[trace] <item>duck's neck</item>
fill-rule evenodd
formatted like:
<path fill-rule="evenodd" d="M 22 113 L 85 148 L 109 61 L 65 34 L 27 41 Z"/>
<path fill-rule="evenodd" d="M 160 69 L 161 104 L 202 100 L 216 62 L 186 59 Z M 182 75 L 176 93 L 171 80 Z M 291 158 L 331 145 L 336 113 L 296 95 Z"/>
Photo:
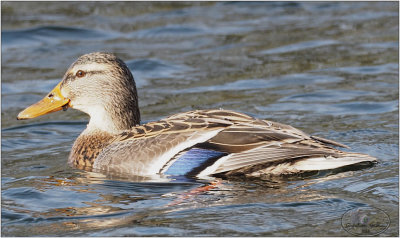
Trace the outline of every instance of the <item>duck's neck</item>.
<path fill-rule="evenodd" d="M 122 112 L 124 113 L 119 112 L 109 113 L 105 108 L 101 107 L 94 107 L 88 110 L 90 110 L 89 116 L 90 114 L 90 119 L 86 129 L 84 130 L 87 134 L 91 132 L 97 131 L 101 131 L 106 132 L 110 134 L 118 134 L 125 130 L 128 130 L 133 127 L 139 124 L 140 120 L 132 113 L 126 112 Z"/>
<path fill-rule="evenodd" d="M 90 119 L 86 129 L 86 133 L 89 133 L 93 131 L 102 131 L 111 134 L 118 134 L 125 130 L 128 130 L 137 125 L 140 124 L 140 113 L 136 102 L 132 103 L 133 102 L 124 104 L 122 103 L 114 103 L 110 105 L 95 106 L 90 108 L 85 111 L 90 115 Z"/>

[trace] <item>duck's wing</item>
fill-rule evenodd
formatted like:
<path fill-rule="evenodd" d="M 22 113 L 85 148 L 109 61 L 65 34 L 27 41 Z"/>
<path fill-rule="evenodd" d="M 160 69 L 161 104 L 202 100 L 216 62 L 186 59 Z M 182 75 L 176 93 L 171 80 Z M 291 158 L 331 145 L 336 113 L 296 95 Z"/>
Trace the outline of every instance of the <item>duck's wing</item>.
<path fill-rule="evenodd" d="M 96 160 L 93 167 L 98 169 L 130 174 L 147 175 L 158 173 L 177 174 L 207 175 L 221 173 L 250 173 L 276 164 L 297 162 L 303 159 L 328 158 L 340 158 L 344 152 L 338 151 L 327 144 L 342 146 L 341 144 L 321 138 L 316 139 L 293 127 L 279 123 L 257 119 L 241 113 L 224 110 L 204 110 L 177 114 L 160 121 L 138 126 L 129 131 L 123 133 L 115 138 L 114 142 L 103 150 Z M 302 169 L 308 167 L 303 165 Z"/>

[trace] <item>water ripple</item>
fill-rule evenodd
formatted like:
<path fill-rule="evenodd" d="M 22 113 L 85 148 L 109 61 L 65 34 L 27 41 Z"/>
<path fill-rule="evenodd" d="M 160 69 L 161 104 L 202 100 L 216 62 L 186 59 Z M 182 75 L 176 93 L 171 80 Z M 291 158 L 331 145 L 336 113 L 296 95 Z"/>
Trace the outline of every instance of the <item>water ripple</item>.
<path fill-rule="evenodd" d="M 140 30 L 130 33 L 128 37 L 137 38 L 142 38 L 169 37 L 176 37 L 176 35 L 187 36 L 194 36 L 202 34 L 205 30 L 198 26 L 172 25 L 168 25 L 166 26 L 158 27 Z"/>
<path fill-rule="evenodd" d="M 299 102 L 304 102 L 306 103 L 314 101 L 319 102 L 337 102 L 338 100 L 343 101 L 354 100 L 359 97 L 364 97 L 368 96 L 369 97 L 377 95 L 377 93 L 370 91 L 348 90 L 320 90 L 312 92 L 290 95 L 279 99 L 278 102 L 288 102 L 292 101 Z"/>
<path fill-rule="evenodd" d="M 173 90 L 168 91 L 176 94 L 181 93 L 194 93 L 218 91 L 229 91 L 233 90 L 237 91 L 246 90 L 257 89 L 276 88 L 285 86 L 285 88 L 292 88 L 296 87 L 300 85 L 314 85 L 319 84 L 334 83 L 343 80 L 343 78 L 335 76 L 323 75 L 309 74 L 306 73 L 302 74 L 298 74 L 286 75 L 269 79 L 248 79 L 231 82 L 221 85 L 216 85 L 195 87 L 183 89 Z"/>
<path fill-rule="evenodd" d="M 183 65 L 171 64 L 173 63 L 162 60 L 152 58 L 154 59 L 138 59 L 125 62 L 129 68 L 134 72 L 135 81 L 139 88 L 146 86 L 149 82 L 148 81 L 149 79 L 170 78 L 182 78 L 184 74 L 191 69 L 190 67 Z"/>
<path fill-rule="evenodd" d="M 388 64 L 376 65 L 363 66 L 349 67 L 332 68 L 321 70 L 324 71 L 334 71 L 346 73 L 350 74 L 369 75 L 373 75 L 386 74 L 390 73 L 393 74 L 397 74 L 399 69 L 399 64 L 389 63 Z"/>
<path fill-rule="evenodd" d="M 339 44 L 340 42 L 333 40 L 315 40 L 313 41 L 307 41 L 283 46 L 271 49 L 265 50 L 258 53 L 261 54 L 279 54 L 286 53 L 315 48 L 319 47 L 332 45 Z"/>
<path fill-rule="evenodd" d="M 328 104 L 319 102 L 313 103 L 306 103 L 302 102 L 296 103 L 281 103 L 271 104 L 267 106 L 256 106 L 255 108 L 260 111 L 264 111 L 268 112 L 275 111 L 286 111 L 293 112 L 297 111 L 310 112 L 328 115 L 358 115 L 379 114 L 391 112 L 398 110 L 398 99 L 393 101 L 375 102 L 370 102 L 356 101 L 343 103 L 333 104 Z"/>
<path fill-rule="evenodd" d="M 98 30 L 87 29 L 74 27 L 58 26 L 44 26 L 40 27 L 32 28 L 21 30 L 8 30 L 2 31 L 2 48 L 7 47 L 3 49 L 19 47 L 31 47 L 51 43 L 58 43 L 65 40 L 88 41 L 99 40 L 103 40 L 108 39 L 115 36 L 116 33 L 109 32 L 105 32 Z"/>

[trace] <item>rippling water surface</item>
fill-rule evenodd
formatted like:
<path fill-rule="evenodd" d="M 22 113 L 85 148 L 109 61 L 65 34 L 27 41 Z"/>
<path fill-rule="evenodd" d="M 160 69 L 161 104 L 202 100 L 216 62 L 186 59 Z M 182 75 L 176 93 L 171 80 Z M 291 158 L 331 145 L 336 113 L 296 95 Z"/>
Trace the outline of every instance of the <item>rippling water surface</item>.
<path fill-rule="evenodd" d="M 205 3 L 77 2 L 2 2 L 2 220 L 2 236 L 275 236 L 350 236 L 341 226 L 341 217 L 348 210 L 360 207 L 376 207 L 387 213 L 392 222 L 382 236 L 398 236 L 398 160 L 399 156 L 398 85 L 399 81 L 398 36 L 398 2 L 292 3 L 268 2 L 247 3 L 235 2 Z M 42 97 L 55 86 L 71 63 L 80 55 L 95 51 L 113 52 L 126 61 L 133 73 L 138 86 L 143 121 L 157 120 L 171 114 L 196 109 L 224 108 L 244 112 L 257 117 L 290 124 L 312 134 L 332 139 L 348 145 L 355 151 L 367 153 L 378 158 L 380 163 L 373 167 L 360 170 L 261 180 L 219 180 L 206 190 L 211 181 L 178 179 L 171 181 L 161 177 L 144 180 L 140 178 L 121 178 L 69 168 L 66 162 L 73 141 L 85 127 L 88 117 L 79 111 L 58 112 L 28 121 L 16 121 L 17 113 Z"/>

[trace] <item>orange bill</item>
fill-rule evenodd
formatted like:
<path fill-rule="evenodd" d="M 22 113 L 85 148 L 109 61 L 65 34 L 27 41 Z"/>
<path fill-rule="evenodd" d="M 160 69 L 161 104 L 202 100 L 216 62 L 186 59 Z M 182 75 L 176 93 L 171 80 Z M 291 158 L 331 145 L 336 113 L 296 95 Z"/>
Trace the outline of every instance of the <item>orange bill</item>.
<path fill-rule="evenodd" d="M 60 110 L 64 108 L 67 108 L 70 101 L 70 100 L 66 98 L 61 94 L 60 87 L 61 81 L 47 96 L 40 101 L 30 106 L 18 114 L 17 118 L 18 120 L 35 118 L 36 117 Z"/>

